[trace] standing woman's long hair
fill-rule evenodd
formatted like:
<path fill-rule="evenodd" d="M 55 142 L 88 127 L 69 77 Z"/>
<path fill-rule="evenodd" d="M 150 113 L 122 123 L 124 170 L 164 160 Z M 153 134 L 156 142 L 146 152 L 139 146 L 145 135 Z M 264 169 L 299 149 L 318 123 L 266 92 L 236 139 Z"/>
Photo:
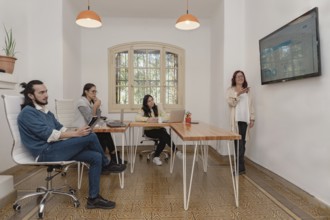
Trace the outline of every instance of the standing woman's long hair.
<path fill-rule="evenodd" d="M 232 79 L 231 80 L 231 85 L 232 87 L 236 86 L 236 82 L 235 80 L 238 73 L 242 73 L 242 74 L 244 77 L 244 81 L 242 85 L 243 88 L 247 88 L 248 86 L 248 82 L 247 84 L 246 78 L 244 72 L 240 70 L 236 70 L 233 75 Z"/>
<path fill-rule="evenodd" d="M 148 105 L 148 100 L 150 97 L 153 98 L 151 95 L 148 94 L 144 96 L 143 100 L 143 104 L 142 109 L 144 112 L 144 116 L 147 117 L 151 117 L 151 111 Z M 154 104 L 154 106 L 152 108 L 156 118 L 157 116 L 158 118 L 158 108 L 156 104 Z"/>

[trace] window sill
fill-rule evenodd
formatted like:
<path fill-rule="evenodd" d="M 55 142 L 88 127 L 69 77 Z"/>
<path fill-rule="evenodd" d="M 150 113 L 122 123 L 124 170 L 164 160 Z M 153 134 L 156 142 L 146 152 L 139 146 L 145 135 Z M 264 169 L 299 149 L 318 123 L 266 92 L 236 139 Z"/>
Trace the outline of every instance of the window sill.
<path fill-rule="evenodd" d="M 12 74 L 4 73 L 0 73 L 0 89 L 10 89 L 14 90 L 17 83 L 17 79 L 16 75 Z"/>

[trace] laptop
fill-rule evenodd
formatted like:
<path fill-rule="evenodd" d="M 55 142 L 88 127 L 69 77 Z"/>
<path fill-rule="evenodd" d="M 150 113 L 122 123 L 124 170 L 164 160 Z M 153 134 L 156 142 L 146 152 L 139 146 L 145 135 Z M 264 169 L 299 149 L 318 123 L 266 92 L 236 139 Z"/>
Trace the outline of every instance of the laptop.
<path fill-rule="evenodd" d="M 107 126 L 112 127 L 125 127 L 128 125 L 124 123 L 124 109 L 121 109 L 120 116 L 120 120 L 108 121 L 106 122 Z"/>
<path fill-rule="evenodd" d="M 173 110 L 170 112 L 170 116 L 169 120 L 165 120 L 162 122 L 171 123 L 182 123 L 184 119 L 185 114 L 185 110 L 183 109 L 179 110 Z"/>

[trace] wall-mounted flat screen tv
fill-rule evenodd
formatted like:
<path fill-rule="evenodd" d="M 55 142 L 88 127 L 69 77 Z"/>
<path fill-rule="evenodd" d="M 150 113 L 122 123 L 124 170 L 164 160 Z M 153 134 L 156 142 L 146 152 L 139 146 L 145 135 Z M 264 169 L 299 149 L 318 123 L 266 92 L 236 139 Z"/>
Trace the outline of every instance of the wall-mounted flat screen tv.
<path fill-rule="evenodd" d="M 321 64 L 320 47 L 318 23 L 318 8 L 314 8 L 297 18 L 275 31 L 263 38 L 259 40 L 261 75 L 261 84 L 266 84 L 280 82 L 284 82 L 290 80 L 299 79 L 309 77 L 317 76 L 321 75 Z"/>

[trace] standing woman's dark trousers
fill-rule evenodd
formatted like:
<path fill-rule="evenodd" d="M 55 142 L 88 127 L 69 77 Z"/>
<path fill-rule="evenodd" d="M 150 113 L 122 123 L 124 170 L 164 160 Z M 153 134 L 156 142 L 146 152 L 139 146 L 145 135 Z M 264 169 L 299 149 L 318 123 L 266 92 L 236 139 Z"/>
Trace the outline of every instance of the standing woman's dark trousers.
<path fill-rule="evenodd" d="M 114 143 L 112 137 L 110 133 L 96 133 L 97 136 L 102 147 L 104 151 L 105 153 L 107 147 L 109 151 L 109 155 L 110 154 L 115 151 L 115 148 Z"/>
<path fill-rule="evenodd" d="M 158 144 L 155 152 L 154 157 L 159 157 L 161 153 L 164 149 L 166 145 L 167 144 L 170 148 L 171 144 L 171 138 L 166 129 L 164 128 L 158 128 L 160 129 L 145 130 L 145 134 L 146 136 L 151 138 L 155 138 L 159 139 L 159 144 Z M 173 142 L 172 148 L 173 152 L 174 152 L 176 148 L 174 143 Z"/>
<path fill-rule="evenodd" d="M 239 172 L 245 171 L 245 167 L 244 160 L 246 139 L 245 140 L 247 129 L 248 124 L 245 122 L 239 121 L 238 124 L 238 129 L 239 133 L 241 136 L 241 140 L 239 140 L 239 155 L 237 155 L 237 149 L 238 149 L 237 145 L 237 141 L 235 141 L 235 154 L 237 158 L 238 156 L 239 162 Z"/>

